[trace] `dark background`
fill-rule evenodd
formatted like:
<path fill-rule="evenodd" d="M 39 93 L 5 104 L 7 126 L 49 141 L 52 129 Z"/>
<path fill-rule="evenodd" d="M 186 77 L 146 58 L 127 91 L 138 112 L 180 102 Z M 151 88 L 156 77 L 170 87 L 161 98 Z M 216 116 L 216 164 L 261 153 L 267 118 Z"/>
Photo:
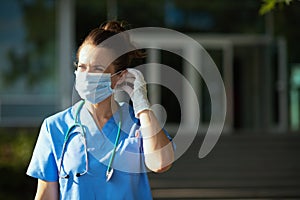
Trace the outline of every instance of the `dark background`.
<path fill-rule="evenodd" d="M 263 2 L 256 0 L 235 1 L 231 0 L 191 0 L 187 1 L 177 0 L 163 0 L 147 1 L 143 0 L 109 1 L 92 0 L 84 1 L 72 1 L 74 46 L 70 56 L 76 62 L 76 50 L 89 31 L 114 16 L 129 23 L 131 28 L 154 26 L 172 29 L 186 34 L 219 35 L 257 35 L 270 37 L 271 41 L 268 46 L 255 45 L 250 47 L 234 46 L 234 65 L 233 69 L 234 107 L 233 128 L 227 133 L 222 135 L 214 150 L 204 159 L 198 159 L 198 152 L 204 136 L 198 135 L 189 149 L 174 165 L 170 171 L 162 175 L 150 174 L 151 185 L 155 199 L 186 199 L 190 198 L 199 199 L 247 199 L 251 198 L 264 199 L 300 199 L 300 162 L 299 109 L 300 101 L 296 97 L 296 102 L 291 99 L 300 92 L 299 74 L 292 72 L 299 69 L 300 57 L 299 51 L 300 37 L 300 1 L 292 1 L 290 5 L 277 4 L 272 11 L 264 15 L 258 14 Z M 36 181 L 25 174 L 39 130 L 43 118 L 61 110 L 58 74 L 58 20 L 59 2 L 54 0 L 1 0 L 0 5 L 0 44 L 1 48 L 0 79 L 0 199 L 33 199 L 36 188 Z M 280 37 L 286 42 L 286 66 L 287 78 L 286 93 L 288 116 L 286 128 L 275 130 L 279 121 L 277 81 L 278 77 L 276 40 Z M 168 113 L 167 122 L 178 123 L 181 114 L 173 95 L 168 89 L 162 87 L 163 93 L 161 101 Z M 161 51 L 162 63 L 182 72 L 182 58 L 169 52 Z M 210 116 L 210 99 L 204 84 L 202 119 L 209 122 Z M 207 50 L 219 67 L 223 56 L 221 51 Z M 260 90 L 264 84 L 270 85 L 268 98 L 271 100 L 265 102 Z M 265 73 L 263 64 L 266 59 L 270 61 L 271 73 Z M 269 124 L 264 123 L 264 115 L 270 118 Z M 270 108 L 266 114 L 264 109 L 267 104 Z M 252 101 L 259 93 L 258 102 Z M 269 49 L 266 55 L 264 48 Z M 117 3 L 112 6 L 108 3 Z"/>

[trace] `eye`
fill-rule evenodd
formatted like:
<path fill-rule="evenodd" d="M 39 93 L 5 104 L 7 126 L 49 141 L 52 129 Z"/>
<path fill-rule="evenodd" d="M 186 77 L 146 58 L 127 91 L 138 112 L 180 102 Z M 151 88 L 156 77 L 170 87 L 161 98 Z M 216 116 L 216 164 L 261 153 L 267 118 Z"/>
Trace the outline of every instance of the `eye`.
<path fill-rule="evenodd" d="M 94 71 L 100 72 L 104 72 L 105 68 L 104 70 L 104 67 L 100 66 L 95 66 L 94 69 Z"/>
<path fill-rule="evenodd" d="M 79 66 L 77 67 L 79 71 L 85 71 L 87 67 L 85 65 L 79 64 L 81 65 L 77 65 Z"/>

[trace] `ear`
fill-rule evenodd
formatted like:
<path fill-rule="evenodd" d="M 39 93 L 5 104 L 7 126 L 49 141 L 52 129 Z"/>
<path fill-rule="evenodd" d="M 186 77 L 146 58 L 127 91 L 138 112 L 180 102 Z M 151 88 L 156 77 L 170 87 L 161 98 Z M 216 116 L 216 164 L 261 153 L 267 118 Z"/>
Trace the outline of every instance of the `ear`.
<path fill-rule="evenodd" d="M 126 70 L 121 71 L 121 73 L 116 76 L 116 79 L 113 79 L 116 81 L 112 81 L 112 86 L 111 86 L 114 90 L 115 86 L 122 84 L 124 81 L 125 83 L 126 78 L 126 74 L 129 72 L 125 69 Z"/>
<path fill-rule="evenodd" d="M 120 75 L 120 77 L 118 81 L 118 83 L 121 83 L 125 81 L 126 75 L 128 73 L 127 69 L 126 69 L 122 71 Z"/>

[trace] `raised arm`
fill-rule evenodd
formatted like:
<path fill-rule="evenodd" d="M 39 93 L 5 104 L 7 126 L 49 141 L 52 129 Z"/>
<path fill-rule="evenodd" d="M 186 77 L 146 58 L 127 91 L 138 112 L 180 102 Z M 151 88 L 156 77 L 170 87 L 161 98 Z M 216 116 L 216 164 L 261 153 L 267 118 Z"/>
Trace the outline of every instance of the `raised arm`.
<path fill-rule="evenodd" d="M 165 171 L 170 168 L 171 165 L 174 160 L 174 152 L 172 143 L 166 135 L 163 130 L 154 114 L 150 108 L 150 104 L 148 100 L 147 95 L 146 83 L 143 76 L 141 72 L 135 69 L 127 69 L 126 80 L 125 82 L 131 84 L 129 85 L 126 84 L 123 88 L 131 97 L 135 114 L 136 117 L 140 119 L 141 127 L 141 132 L 143 139 L 143 146 L 145 158 L 145 163 L 147 167 L 151 170 L 155 172 L 161 172 Z"/>
<path fill-rule="evenodd" d="M 147 167 L 151 170 L 155 172 L 164 172 L 170 168 L 174 160 L 174 152 L 172 143 L 163 131 L 158 122 L 154 114 L 151 110 L 143 110 L 139 115 L 141 125 L 141 129 L 143 140 L 143 146 L 145 158 L 145 163 Z"/>

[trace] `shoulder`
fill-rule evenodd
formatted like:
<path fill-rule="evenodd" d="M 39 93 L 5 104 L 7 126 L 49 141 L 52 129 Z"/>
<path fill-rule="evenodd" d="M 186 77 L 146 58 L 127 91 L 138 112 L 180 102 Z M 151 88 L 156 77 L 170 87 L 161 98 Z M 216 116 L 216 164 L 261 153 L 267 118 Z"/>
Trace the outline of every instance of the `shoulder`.
<path fill-rule="evenodd" d="M 66 121 L 66 119 L 73 118 L 74 118 L 73 115 L 73 111 L 72 113 L 73 107 L 70 107 L 53 115 L 46 118 L 45 121 L 47 124 L 51 124 L 55 123 L 62 122 Z"/>
<path fill-rule="evenodd" d="M 67 128 L 71 121 L 72 122 L 73 122 L 75 118 L 75 112 L 79 105 L 79 102 L 73 105 L 74 106 L 68 107 L 68 108 L 46 118 L 45 119 L 43 123 L 43 126 L 46 126 L 47 129 L 52 129 L 54 128 L 63 129 Z"/>

